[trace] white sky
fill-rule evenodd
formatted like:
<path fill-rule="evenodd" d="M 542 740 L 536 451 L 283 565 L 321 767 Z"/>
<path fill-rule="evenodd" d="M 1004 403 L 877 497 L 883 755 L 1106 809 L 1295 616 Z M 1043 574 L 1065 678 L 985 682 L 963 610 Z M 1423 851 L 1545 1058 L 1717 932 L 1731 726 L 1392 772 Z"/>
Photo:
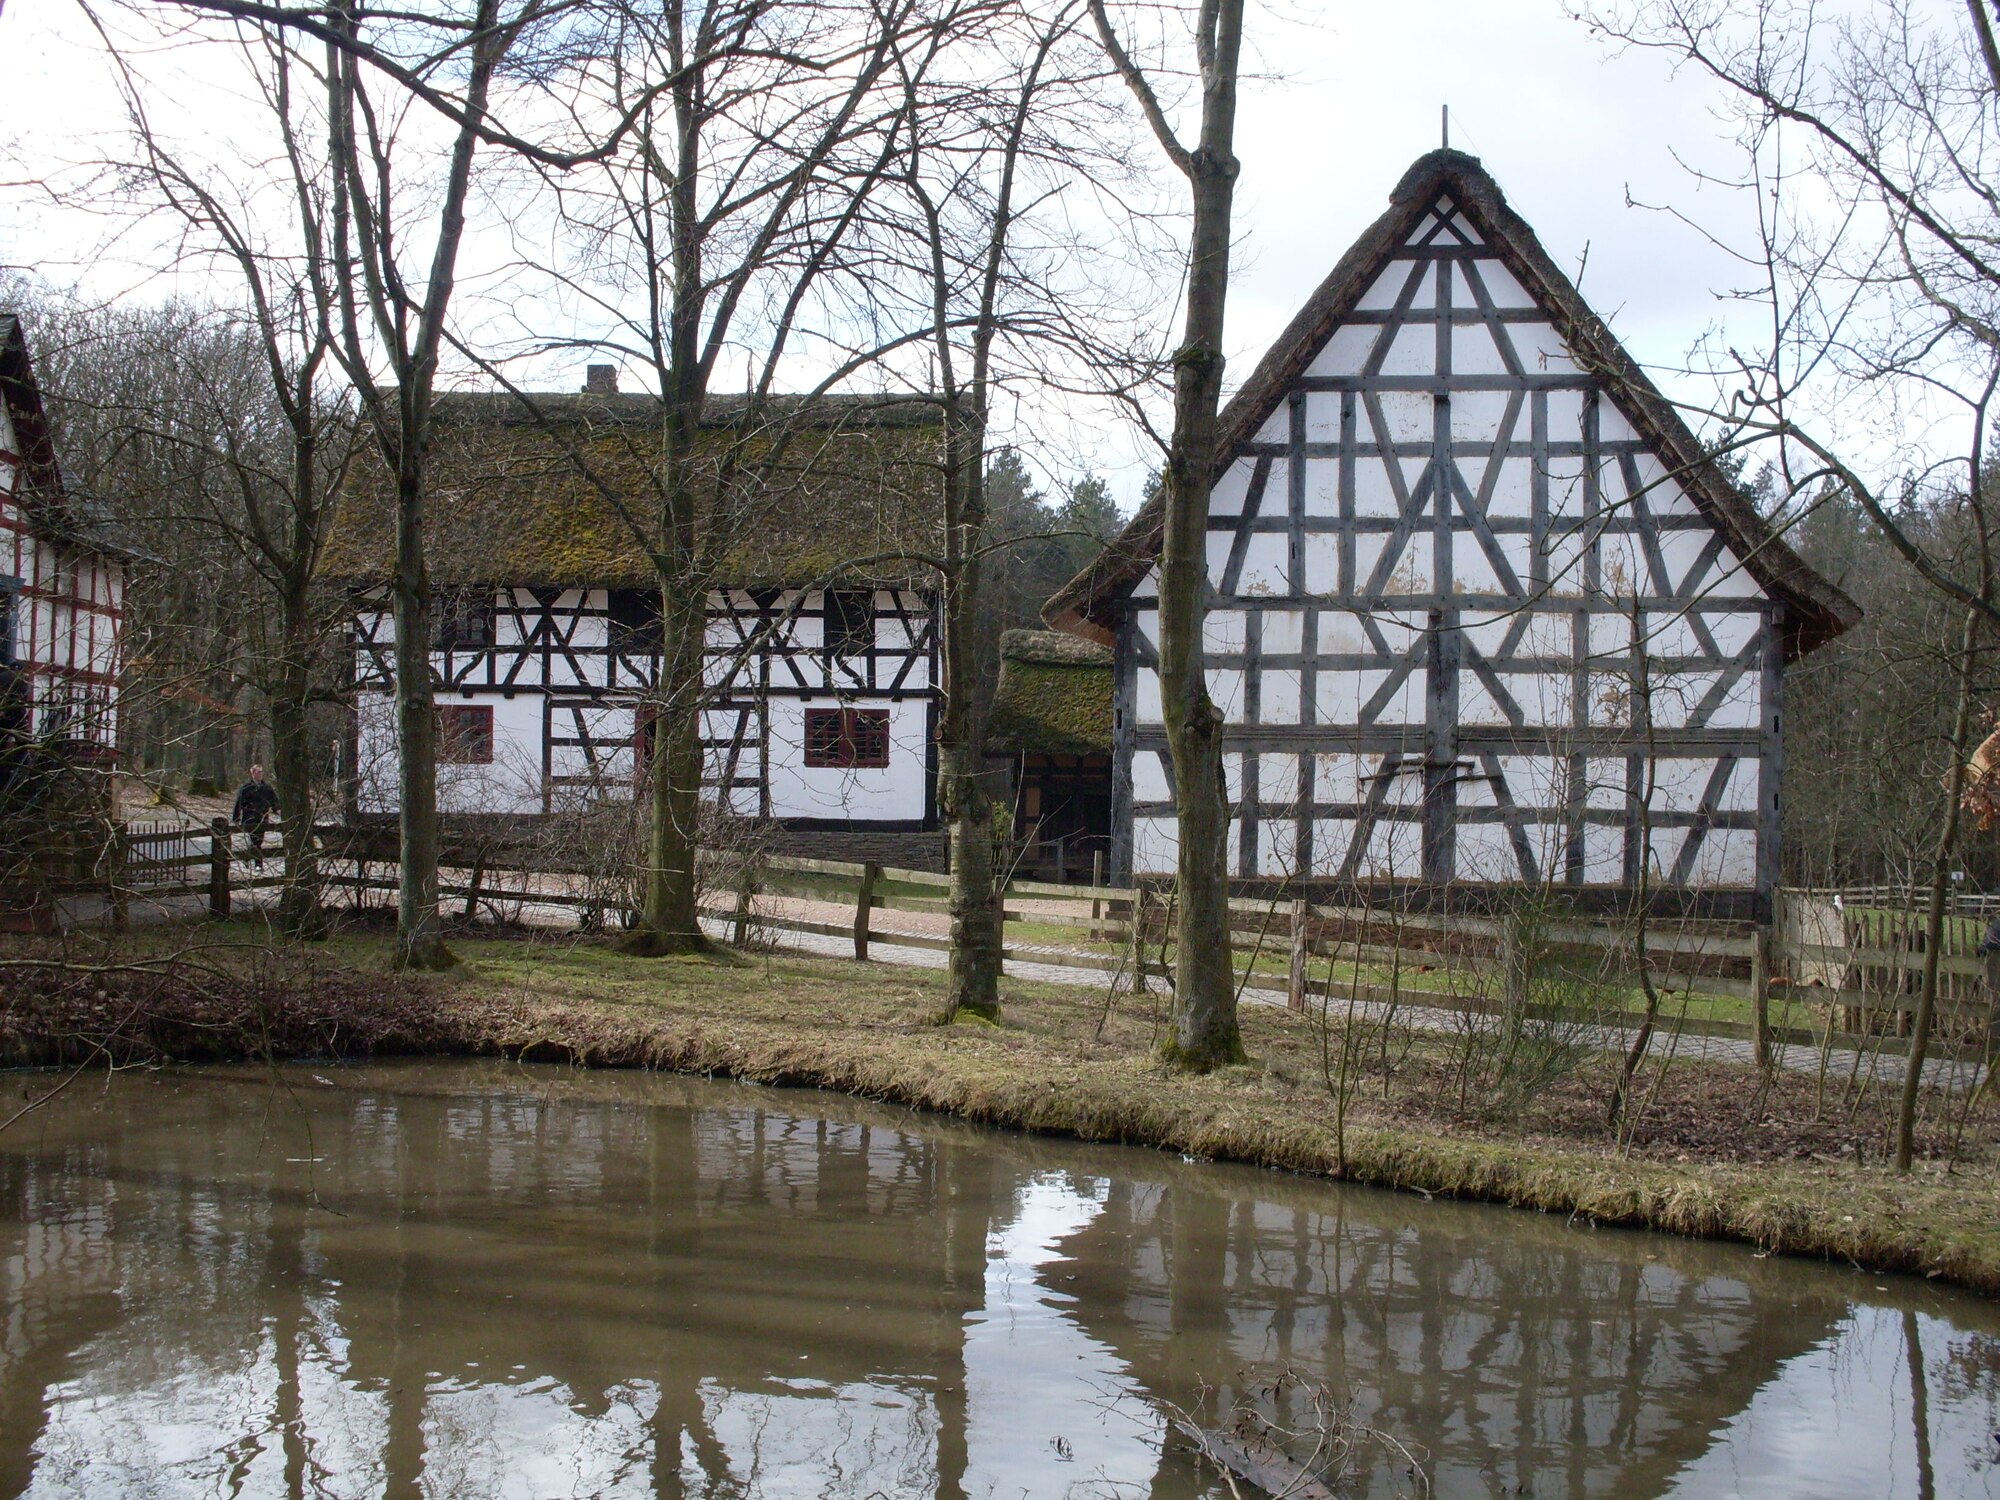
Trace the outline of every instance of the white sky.
<path fill-rule="evenodd" d="M 1715 294 L 1730 284 L 1736 268 L 1689 227 L 1626 202 L 1672 203 L 1712 226 L 1735 224 L 1744 205 L 1712 190 L 1702 193 L 1675 157 L 1726 168 L 1730 161 L 1707 85 L 1690 75 L 1674 80 L 1658 55 L 1614 56 L 1562 12 L 1559 0 L 1345 0 L 1320 7 L 1294 0 L 1278 10 L 1252 1 L 1247 64 L 1264 71 L 1245 85 L 1238 136 L 1237 271 L 1227 326 L 1231 377 L 1239 379 L 1352 239 L 1385 207 L 1388 193 L 1412 159 L 1439 144 L 1439 106 L 1450 105 L 1452 144 L 1478 154 L 1554 257 L 1574 276 L 1588 246 L 1583 293 L 1671 390 L 1671 368 L 1725 310 Z M 0 179 L 24 177 L 92 154 L 92 137 L 123 126 L 94 39 L 73 0 L 4 0 L 0 37 L 9 82 L 0 99 Z M 16 188 L 0 190 L 0 266 L 34 268 L 54 282 L 81 281 L 97 295 L 163 296 L 174 288 L 118 255 L 94 254 L 104 227 Z M 1086 462 L 1104 472 L 1128 505 L 1155 456 L 1107 422 L 1084 421 L 1041 460 L 1058 471 Z M 233 104 L 206 79 L 189 78 L 175 101 L 226 131 Z M 1162 324 L 1178 322 L 1172 289 L 1162 289 Z"/>

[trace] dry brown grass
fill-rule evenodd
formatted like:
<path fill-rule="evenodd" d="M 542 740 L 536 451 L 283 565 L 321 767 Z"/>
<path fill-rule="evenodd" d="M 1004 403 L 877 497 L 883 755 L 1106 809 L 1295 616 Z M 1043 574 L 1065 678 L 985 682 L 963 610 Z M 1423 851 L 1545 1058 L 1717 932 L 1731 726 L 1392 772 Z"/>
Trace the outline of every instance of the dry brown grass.
<path fill-rule="evenodd" d="M 1338 1170 L 1330 1102 L 1319 1073 L 1319 1038 L 1310 1021 L 1261 1007 L 1245 1010 L 1244 1030 L 1255 1064 L 1196 1079 L 1166 1074 L 1151 1055 L 1156 1002 L 1124 996 L 1107 1017 L 1101 994 L 1009 983 L 1004 1024 L 937 1025 L 942 977 L 929 971 L 773 954 L 736 963 L 628 958 L 600 942 L 456 940 L 464 965 L 441 977 L 386 974 L 382 939 L 351 935 L 318 952 L 269 948 L 247 928 L 223 928 L 219 943 L 162 963 L 158 937 L 78 958 L 137 966 L 93 971 L 0 967 L 0 1060 L 18 1064 L 271 1056 L 498 1055 L 595 1067 L 648 1068 L 822 1087 L 999 1125 L 1329 1176 Z M 1746 1131 L 1726 1118 L 1725 1101 L 1744 1111 L 1757 1092 L 1749 1070 L 1689 1065 L 1670 1071 L 1630 1155 L 1619 1155 L 1591 1101 L 1595 1084 L 1588 1071 L 1561 1080 L 1505 1119 L 1463 1112 L 1425 1077 L 1447 1063 L 1426 1043 L 1404 1057 L 1387 1104 L 1379 1073 L 1364 1076 L 1347 1127 L 1348 1180 L 1692 1235 L 1746 1240 L 1768 1250 L 1849 1260 L 1873 1270 L 1916 1272 L 2000 1295 L 2000 1182 L 1990 1104 L 1955 1170 L 1934 1159 L 1908 1179 L 1851 1158 L 1840 1132 L 1873 1132 L 1871 1099 L 1826 1128 L 1827 1150 L 1800 1121 L 1812 1080 L 1777 1080 L 1756 1106 L 1780 1127 Z M 20 944 L 0 950 L 0 966 L 36 955 Z"/>

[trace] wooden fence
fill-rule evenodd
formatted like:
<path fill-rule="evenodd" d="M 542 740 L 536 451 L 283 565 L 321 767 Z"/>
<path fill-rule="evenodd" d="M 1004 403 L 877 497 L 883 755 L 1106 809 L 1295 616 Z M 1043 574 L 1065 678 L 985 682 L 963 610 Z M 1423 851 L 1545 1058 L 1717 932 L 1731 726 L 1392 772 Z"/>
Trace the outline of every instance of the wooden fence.
<path fill-rule="evenodd" d="M 217 817 L 207 826 L 162 822 L 127 824 L 112 840 L 104 858 L 103 883 L 111 924 L 122 929 L 129 921 L 132 900 L 160 901 L 191 896 L 206 898 L 208 916 L 219 919 L 230 915 L 235 894 L 282 887 L 282 852 L 274 836 L 267 845 L 269 872 L 243 873 L 235 869 L 234 833 L 228 820 Z"/>
<path fill-rule="evenodd" d="M 1241 985 L 1282 992 L 1295 1010 L 1334 984 L 1330 965 L 1348 966 L 1336 989 L 1340 998 L 1474 1011 L 1533 1012 L 1536 993 L 1564 980 L 1624 994 L 1604 1006 L 1609 1024 L 1636 1001 L 1643 982 L 1674 995 L 1729 997 L 1748 1001 L 1749 1021 L 1694 1020 L 1687 1031 L 1751 1040 L 1761 1057 L 1775 1041 L 1817 1041 L 1824 1037 L 1772 1025 L 1771 1004 L 1825 1007 L 1825 1027 L 1861 1032 L 1905 1030 L 1924 963 L 1914 913 L 1844 912 L 1837 942 L 1803 940 L 1786 927 L 1659 918 L 1646 923 L 1554 918 L 1530 911 L 1499 915 L 1436 915 L 1274 898 L 1237 898 L 1230 903 Z M 880 925 L 876 912 L 946 913 L 949 876 L 874 864 L 798 858 L 726 859 L 713 859 L 703 911 L 740 943 L 754 929 L 843 940 L 861 960 L 877 946 L 943 951 L 947 936 Z M 1158 891 L 1102 883 L 1087 885 L 1012 880 L 1001 897 L 1004 924 L 1057 929 L 1039 942 L 1003 944 L 1003 961 L 1098 973 L 1138 991 L 1172 976 L 1168 908 Z M 212 916 L 227 916 L 235 893 L 279 886 L 278 874 L 246 875 L 220 818 L 210 828 L 131 830 L 121 844 L 123 899 L 200 895 Z M 520 918 L 531 908 L 573 911 L 586 927 L 632 919 L 623 886 L 580 869 L 506 869 L 483 859 L 441 870 L 440 896 L 469 920 L 482 908 L 497 918 Z M 2000 1014 L 2000 966 L 1961 934 L 1949 937 L 1939 961 L 1946 1038 L 1989 1046 Z M 320 829 L 325 885 L 357 901 L 398 889 L 388 849 L 349 842 L 347 829 Z M 847 906 L 843 919 L 773 910 L 760 896 Z M 1838 983 L 1802 983 L 1807 973 L 1836 976 Z"/>

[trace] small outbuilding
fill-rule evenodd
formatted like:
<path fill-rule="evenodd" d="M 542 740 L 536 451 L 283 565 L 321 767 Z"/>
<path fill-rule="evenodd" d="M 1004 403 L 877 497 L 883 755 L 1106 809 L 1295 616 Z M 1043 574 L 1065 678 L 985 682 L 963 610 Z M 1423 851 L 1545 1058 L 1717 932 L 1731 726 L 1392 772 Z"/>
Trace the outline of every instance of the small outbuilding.
<path fill-rule="evenodd" d="M 1112 822 L 1112 723 L 1113 653 L 1105 646 L 1053 631 L 1009 630 L 1001 638 L 1001 667 L 985 743 L 990 756 L 1006 758 L 1013 788 L 1013 831 L 1020 854 L 1016 869 L 1040 878 L 1065 880 L 1090 874 L 1094 855 L 1109 853 Z"/>

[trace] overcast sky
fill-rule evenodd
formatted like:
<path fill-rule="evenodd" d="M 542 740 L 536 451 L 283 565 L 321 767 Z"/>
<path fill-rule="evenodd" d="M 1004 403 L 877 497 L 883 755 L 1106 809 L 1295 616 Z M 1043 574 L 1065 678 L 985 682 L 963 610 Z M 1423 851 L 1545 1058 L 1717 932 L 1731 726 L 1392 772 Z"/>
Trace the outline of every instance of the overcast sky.
<path fill-rule="evenodd" d="M 1693 230 L 1626 200 L 1672 204 L 1723 230 L 1741 224 L 1742 203 L 1712 189 L 1700 193 L 1678 157 L 1724 168 L 1731 162 L 1709 88 L 1691 75 L 1676 80 L 1658 55 L 1615 55 L 1564 14 L 1558 0 L 1349 0 L 1321 7 L 1300 3 L 1276 10 L 1252 0 L 1248 36 L 1260 76 L 1246 82 L 1238 137 L 1237 264 L 1228 328 L 1231 376 L 1239 379 L 1347 245 L 1385 205 L 1389 191 L 1412 160 L 1440 143 L 1440 106 L 1450 106 L 1451 144 L 1478 154 L 1557 261 L 1575 276 L 1588 250 L 1581 288 L 1643 361 L 1665 374 L 1727 309 L 1716 297 L 1740 273 Z M 0 12 L 0 56 L 7 59 L 9 87 L 0 92 L 0 143 L 20 169 L 88 156 L 90 137 L 121 124 L 92 35 L 71 0 L 10 0 Z M 18 192 L 0 199 L 0 265 L 35 268 L 54 282 L 82 281 L 100 295 L 164 295 L 133 266 L 116 258 L 84 263 L 100 227 L 32 204 Z M 1128 502 L 1153 459 L 1133 438 L 1100 436 L 1084 458 L 1107 471 Z M 214 108 L 216 131 L 227 132 L 230 105 L 205 79 L 189 80 L 182 104 Z M 1172 316 L 1171 291 L 1164 292 L 1162 319 Z"/>

